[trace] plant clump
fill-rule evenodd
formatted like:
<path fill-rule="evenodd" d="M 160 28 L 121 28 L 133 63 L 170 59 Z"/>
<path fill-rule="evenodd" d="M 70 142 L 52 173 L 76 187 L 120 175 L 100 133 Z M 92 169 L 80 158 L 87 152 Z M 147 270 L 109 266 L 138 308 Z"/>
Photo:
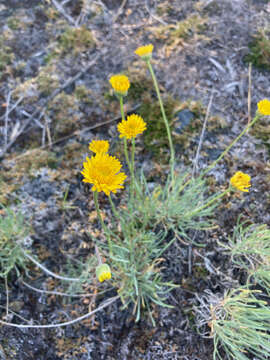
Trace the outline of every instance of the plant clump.
<path fill-rule="evenodd" d="M 23 241 L 29 234 L 29 229 L 24 223 L 24 217 L 20 214 L 16 214 L 13 210 L 1 206 L 0 229 L 0 277 L 6 277 L 11 270 L 15 269 L 19 275 L 21 268 L 25 268 L 27 262 L 21 248 Z"/>
<path fill-rule="evenodd" d="M 95 41 L 91 32 L 91 31 L 84 26 L 80 26 L 82 27 L 72 28 L 67 28 L 60 37 L 59 42 L 60 49 L 63 54 L 65 54 L 71 51 L 71 52 L 75 54 L 75 55 L 82 52 L 87 51 L 95 46 Z"/>
<path fill-rule="evenodd" d="M 270 71 L 270 32 L 264 31 L 259 31 L 258 33 L 253 36 L 253 40 L 252 41 L 249 45 L 249 54 L 248 54 L 244 57 L 245 62 L 251 63 L 256 67 L 266 70 Z"/>

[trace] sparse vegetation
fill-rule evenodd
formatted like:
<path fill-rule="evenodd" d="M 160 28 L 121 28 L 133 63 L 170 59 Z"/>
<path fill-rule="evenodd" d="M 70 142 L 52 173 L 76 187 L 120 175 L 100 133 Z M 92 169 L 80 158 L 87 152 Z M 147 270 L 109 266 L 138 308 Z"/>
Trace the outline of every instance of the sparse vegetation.
<path fill-rule="evenodd" d="M 0 5 L 0 323 L 0 358 L 27 360 L 45 354 L 51 359 L 115 358 L 128 355 L 129 359 L 189 358 L 197 355 L 202 360 L 229 360 L 266 359 L 269 351 L 269 312 L 266 303 L 270 297 L 269 236 L 268 215 L 270 200 L 270 177 L 268 173 L 270 149 L 268 94 L 269 82 L 269 36 L 267 0 L 226 1 L 174 0 L 141 1 L 103 0 L 25 0 L 4 0 Z M 83 160 L 95 158 L 99 139 L 106 143 L 110 138 L 109 161 L 119 166 L 111 157 L 118 158 L 122 166 L 120 180 L 106 173 L 108 156 L 100 157 L 102 181 L 94 184 L 103 188 L 96 199 L 93 186 L 82 182 Z M 107 80 L 114 74 L 126 75 L 131 83 L 121 103 Z M 255 119 L 260 118 L 245 136 L 231 149 L 232 140 Z M 141 60 L 151 60 L 152 71 L 158 71 L 161 84 L 159 94 L 149 66 Z M 248 50 L 249 35 L 248 28 L 255 34 Z M 108 190 L 114 190 L 117 182 L 120 190 L 107 197 Z M 38 330 L 39 326 L 58 327 L 48 331 Z M 240 213 L 244 221 L 233 229 Z M 255 106 L 258 99 L 264 99 L 256 112 Z M 196 310 L 201 311 L 201 323 L 197 321 Z M 125 124 L 132 116 L 134 128 Z M 247 64 L 243 66 L 243 55 L 247 52 Z M 248 62 L 253 64 L 249 79 Z M 69 325 L 64 334 L 60 327 Z M 133 130 L 139 130 L 135 140 Z M 160 108 L 162 98 L 165 111 Z"/>

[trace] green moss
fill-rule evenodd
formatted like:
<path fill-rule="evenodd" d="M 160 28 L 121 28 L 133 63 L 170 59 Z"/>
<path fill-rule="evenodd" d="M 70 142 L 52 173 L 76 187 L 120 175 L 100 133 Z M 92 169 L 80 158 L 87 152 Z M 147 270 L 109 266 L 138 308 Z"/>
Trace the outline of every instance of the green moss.
<path fill-rule="evenodd" d="M 193 268 L 193 274 L 195 278 L 200 279 L 206 279 L 208 275 L 208 273 L 207 269 L 203 266 L 199 265 L 195 265 Z"/>
<path fill-rule="evenodd" d="M 89 30 L 85 28 L 87 27 L 84 26 L 77 28 L 67 28 L 63 34 L 61 36 L 59 40 L 59 44 L 61 49 L 63 53 L 68 53 L 66 52 L 71 51 L 76 54 L 77 54 L 81 52 L 86 51 L 93 47 L 94 47 L 95 43 L 94 39 L 90 30 Z"/>
<path fill-rule="evenodd" d="M 207 17 L 202 17 L 194 13 L 184 20 L 179 22 L 176 24 L 171 24 L 157 27 L 152 29 L 152 31 L 156 38 L 165 42 L 169 45 L 173 45 L 173 47 L 178 46 L 184 38 L 186 40 L 193 37 L 197 34 L 201 33 L 206 29 L 207 23 Z"/>
<path fill-rule="evenodd" d="M 5 70 L 7 65 L 11 64 L 14 58 L 14 54 L 12 53 L 12 49 L 8 46 L 5 45 L 5 42 L 4 37 L 0 37 L 0 74 Z"/>
<path fill-rule="evenodd" d="M 168 14 L 168 15 L 174 11 L 173 6 L 171 6 L 168 2 L 164 2 L 166 3 L 159 4 L 156 9 L 156 12 L 158 16 L 163 16 Z"/>
<path fill-rule="evenodd" d="M 270 71 L 270 33 L 265 31 L 261 31 L 255 35 L 253 41 L 249 44 L 249 48 L 250 52 L 245 56 L 244 61 L 250 63 L 259 68 Z"/>
<path fill-rule="evenodd" d="M 44 63 L 48 65 L 52 62 L 53 59 L 57 58 L 58 55 L 57 54 L 55 51 L 53 51 L 49 53 L 44 57 Z"/>
<path fill-rule="evenodd" d="M 171 31 L 171 38 L 179 38 L 186 39 L 192 36 L 196 33 L 202 32 L 206 27 L 207 20 L 198 15 L 193 15 L 182 21 L 177 24 L 175 30 Z"/>
<path fill-rule="evenodd" d="M 63 93 L 58 94 L 49 104 L 48 109 L 51 113 L 51 115 L 54 119 L 54 123 L 55 125 L 54 130 L 54 134 L 56 137 L 63 136 L 67 135 L 74 131 L 78 128 L 79 110 L 79 103 L 74 95 L 70 95 Z"/>
<path fill-rule="evenodd" d="M 59 160 L 53 152 L 48 151 L 39 149 L 33 150 L 30 149 L 28 153 L 25 156 L 21 157 L 20 161 L 14 161 L 15 165 L 9 168 L 6 168 L 5 171 L 0 177 L 0 204 L 9 205 L 11 201 L 14 201 L 14 197 L 9 196 L 16 191 L 23 183 L 24 176 L 35 177 L 36 170 L 37 170 L 43 167 L 48 167 L 51 169 L 56 169 L 58 166 Z M 16 158 L 17 154 L 12 155 Z M 12 156 L 11 159 L 12 162 Z"/>
<path fill-rule="evenodd" d="M 85 103 L 91 104 L 92 102 L 90 98 L 91 93 L 92 92 L 83 85 L 81 85 L 76 87 L 74 94 L 77 100 L 78 100 Z"/>
<path fill-rule="evenodd" d="M 145 98 L 144 101 L 138 111 L 138 112 L 143 118 L 147 124 L 147 129 L 144 134 L 144 143 L 146 148 L 150 151 L 156 156 L 164 155 L 164 150 L 166 151 L 168 148 L 168 142 L 166 129 L 164 123 L 160 109 L 159 103 L 148 96 L 148 98 Z M 174 110 L 177 103 L 173 98 L 168 96 L 168 97 L 164 99 L 164 106 L 167 117 L 171 126 Z"/>
<path fill-rule="evenodd" d="M 19 18 L 15 17 L 9 17 L 7 21 L 7 23 L 8 27 L 12 30 L 17 30 L 22 27 L 23 24 L 22 23 Z"/>
<path fill-rule="evenodd" d="M 250 134 L 258 139 L 260 139 L 267 150 L 270 155 L 270 142 L 269 144 L 270 136 L 270 126 L 268 120 L 267 122 L 267 117 L 263 118 L 260 118 L 254 125 L 250 130 Z"/>
<path fill-rule="evenodd" d="M 59 82 L 58 78 L 56 74 L 56 70 L 54 66 L 53 66 L 48 65 L 41 69 L 41 70 L 39 74 L 36 79 L 38 89 L 43 95 L 47 96 L 49 95 L 55 90 L 59 87 Z"/>
<path fill-rule="evenodd" d="M 148 91 L 148 93 L 150 88 L 151 90 L 153 86 L 151 80 L 147 78 L 141 78 L 139 79 L 132 79 L 130 87 L 128 93 L 127 97 L 127 101 L 132 100 L 141 100 L 142 97 L 145 92 Z"/>

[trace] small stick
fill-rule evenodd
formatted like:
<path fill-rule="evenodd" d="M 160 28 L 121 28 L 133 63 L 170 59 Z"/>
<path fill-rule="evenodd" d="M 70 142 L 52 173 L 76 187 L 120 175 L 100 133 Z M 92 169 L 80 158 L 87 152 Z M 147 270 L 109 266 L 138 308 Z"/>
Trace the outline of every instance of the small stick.
<path fill-rule="evenodd" d="M 8 110 L 7 115 L 9 115 L 21 102 L 24 98 L 24 96 L 21 96 L 17 101 L 11 108 L 12 109 Z M 5 118 L 6 114 L 5 114 L 0 117 L 1 120 Z"/>
<path fill-rule="evenodd" d="M 162 24 L 166 26 L 167 24 L 168 26 L 168 23 L 162 19 L 152 13 L 149 7 L 149 1 L 147 0 L 145 0 L 145 7 L 148 12 L 150 17 Z"/>
<path fill-rule="evenodd" d="M 116 15 L 114 16 L 113 20 L 114 24 L 116 22 L 118 18 L 121 14 L 126 4 L 127 0 L 123 0 L 121 5 L 118 10 Z"/>
<path fill-rule="evenodd" d="M 55 7 L 66 19 L 67 20 L 74 26 L 76 25 L 75 21 L 74 20 L 71 16 L 67 14 L 63 7 L 56 1 L 58 0 L 52 0 L 52 2 Z"/>
<path fill-rule="evenodd" d="M 9 91 L 7 98 L 6 104 L 5 121 L 4 135 L 5 137 L 5 146 L 7 145 L 8 131 L 8 122 L 9 108 L 10 100 L 12 92 L 13 91 Z"/>
<path fill-rule="evenodd" d="M 48 116 L 45 114 L 44 113 L 45 124 L 47 136 L 49 145 L 48 145 L 51 150 L 52 145 L 52 141 L 49 125 L 49 121 L 47 120 L 50 120 Z"/>
<path fill-rule="evenodd" d="M 0 320 L 1 324 L 13 327 L 20 328 L 55 328 L 70 325 L 85 319 L 98 312 L 110 305 L 114 302 L 120 298 L 119 294 L 118 296 L 112 297 L 106 301 L 104 303 L 94 310 L 84 315 L 74 319 L 70 321 L 65 322 L 56 324 L 40 325 L 23 325 L 6 322 L 2 320 Z"/>
<path fill-rule="evenodd" d="M 73 133 L 69 135 L 63 137 L 51 143 L 51 145 L 54 145 L 58 143 L 71 138 L 79 135 L 90 130 L 92 130 L 104 125 L 106 125 L 116 121 L 121 120 L 121 118 L 122 117 L 118 116 L 117 117 L 94 125 L 83 129 L 84 130 L 77 130 Z M 25 156 L 29 155 L 37 150 L 46 148 L 48 145 L 49 144 L 42 146 L 41 146 L 31 150 L 27 151 L 24 153 L 12 159 L 14 161 L 19 159 Z M 132 112 L 133 112 L 138 108 L 140 107 L 140 104 L 139 104 L 130 109 L 129 113 Z"/>
<path fill-rule="evenodd" d="M 196 173 L 199 157 L 200 149 L 201 151 L 202 142 L 206 128 L 206 125 L 209 117 L 210 111 L 212 105 L 213 97 L 213 92 L 212 92 L 207 109 L 206 115 L 204 121 L 202 130 L 200 138 L 199 143 L 196 154 L 194 162 L 194 164 L 192 172 L 192 179 Z"/>
<path fill-rule="evenodd" d="M 0 159 L 1 159 L 18 138 L 24 131 L 25 129 L 38 114 L 42 114 L 43 117 L 43 112 L 46 110 L 48 102 L 50 101 L 67 87 L 77 80 L 95 64 L 97 60 L 101 55 L 102 54 L 97 54 L 93 60 L 87 65 L 85 69 L 84 69 L 78 73 L 72 78 L 68 80 L 59 88 L 54 91 L 46 100 L 47 103 L 40 109 L 36 109 L 34 112 L 25 122 L 14 138 L 8 143 L 0 153 Z"/>
<path fill-rule="evenodd" d="M 8 287 L 7 280 L 7 276 L 4 277 L 5 281 L 6 297 L 6 316 L 8 316 L 9 310 L 9 300 Z"/>
<path fill-rule="evenodd" d="M 248 95 L 248 125 L 250 124 L 251 118 L 251 91 L 252 75 L 252 63 L 249 63 L 248 80 L 249 78 Z M 248 129 L 247 133 L 249 131 Z"/>

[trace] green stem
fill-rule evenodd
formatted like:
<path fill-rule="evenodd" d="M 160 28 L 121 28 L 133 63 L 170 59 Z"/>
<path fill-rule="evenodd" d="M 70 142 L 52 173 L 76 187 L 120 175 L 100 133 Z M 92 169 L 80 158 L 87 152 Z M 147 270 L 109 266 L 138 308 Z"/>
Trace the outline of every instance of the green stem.
<path fill-rule="evenodd" d="M 186 214 L 186 216 L 193 216 L 197 213 L 211 205 L 211 204 L 215 202 L 221 198 L 229 192 L 231 191 L 231 187 L 228 188 L 222 193 L 218 195 L 205 204 L 191 212 Z"/>
<path fill-rule="evenodd" d="M 128 167 L 131 174 L 132 174 L 131 167 L 131 165 L 128 154 L 127 141 L 126 137 L 124 137 L 124 152 L 127 164 L 128 164 Z M 119 96 L 120 105 L 120 109 L 121 113 L 122 121 L 125 121 L 125 117 L 123 103 L 123 96 Z"/>
<path fill-rule="evenodd" d="M 110 255 L 112 255 L 112 247 L 111 240 L 110 236 L 109 231 L 106 226 L 102 218 L 99 206 L 98 199 L 98 192 L 96 191 L 94 191 L 94 200 L 95 206 L 99 220 L 101 224 L 102 228 L 104 232 L 107 236 L 109 248 Z"/>
<path fill-rule="evenodd" d="M 115 206 L 111 198 L 111 195 L 109 195 L 109 199 L 112 210 L 115 217 L 115 218 L 119 219 L 119 214 L 115 207 Z"/>
<path fill-rule="evenodd" d="M 158 83 L 151 64 L 150 59 L 146 61 L 146 62 L 148 66 L 154 85 L 157 95 L 162 115 L 165 125 L 169 142 L 170 151 L 171 155 L 170 164 L 171 162 L 171 178 L 173 181 L 174 177 L 174 171 L 175 155 L 172 138 L 169 123 L 166 116 L 164 108 L 162 99 L 160 93 Z"/>
<path fill-rule="evenodd" d="M 125 121 L 125 118 L 123 104 L 123 96 L 119 96 L 120 105 L 120 109 L 121 113 L 122 121 Z"/>
<path fill-rule="evenodd" d="M 232 142 L 223 152 L 206 170 L 201 174 L 204 175 L 209 172 L 212 168 L 214 168 L 217 163 L 224 157 L 237 141 L 246 133 L 249 129 L 258 119 L 260 117 L 259 114 L 256 114 L 254 118 L 246 127 Z"/>
<path fill-rule="evenodd" d="M 131 163 L 129 159 L 128 150 L 127 141 L 126 137 L 123 138 L 124 144 L 124 152 L 127 164 L 128 164 L 128 166 L 131 176 L 132 174 L 132 168 Z"/>
<path fill-rule="evenodd" d="M 135 164 L 135 138 L 132 138 L 132 143 L 131 160 L 131 201 L 133 205 L 134 199 L 134 192 L 135 176 L 135 172 L 134 168 Z"/>
<path fill-rule="evenodd" d="M 252 121 L 248 124 L 244 130 L 235 138 L 232 142 L 223 152 L 206 170 L 202 172 L 200 176 L 202 177 L 215 167 L 215 166 L 229 151 L 238 140 L 248 131 L 251 126 L 253 126 L 256 121 L 260 118 L 260 114 L 256 114 Z M 191 182 L 192 178 L 191 178 L 182 186 L 181 191 Z"/>

